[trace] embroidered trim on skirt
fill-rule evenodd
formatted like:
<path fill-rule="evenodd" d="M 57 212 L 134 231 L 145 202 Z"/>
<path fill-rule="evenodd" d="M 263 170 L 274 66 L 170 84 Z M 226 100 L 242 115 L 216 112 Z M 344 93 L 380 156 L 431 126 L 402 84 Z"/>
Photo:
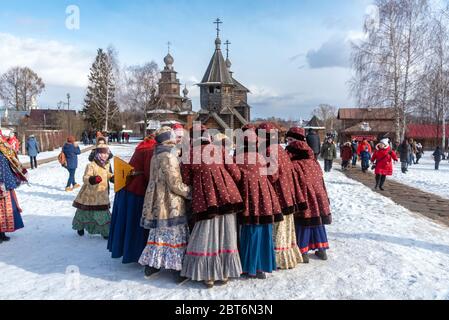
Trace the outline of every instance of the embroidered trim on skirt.
<path fill-rule="evenodd" d="M 273 240 L 273 224 L 267 225 L 244 225 L 241 229 L 240 250 L 240 254 L 243 272 L 252 276 L 255 276 L 259 272 L 263 272 L 272 273 L 276 268 L 276 259 Z"/>
<path fill-rule="evenodd" d="M 0 199 L 0 232 L 9 232 L 7 233 L 13 232 L 24 227 L 23 221 L 20 212 L 22 211 L 18 205 L 16 196 L 14 190 L 4 192 L 4 198 Z"/>
<path fill-rule="evenodd" d="M 141 265 L 148 266 L 158 269 L 164 268 L 165 269 L 180 271 L 182 270 L 182 264 L 186 249 L 189 235 L 189 232 L 187 224 L 183 224 L 179 226 L 150 229 L 147 244 L 141 255 L 139 262 Z"/>
<path fill-rule="evenodd" d="M 303 262 L 302 256 L 296 241 L 295 226 L 294 215 L 288 215 L 284 217 L 284 221 L 274 224 L 273 239 L 275 247 L 276 259 L 276 264 L 278 269 L 291 269 L 295 268 L 298 264 Z"/>
<path fill-rule="evenodd" d="M 88 211 L 77 209 L 72 223 L 72 229 L 77 230 L 86 230 L 90 234 L 99 234 L 104 237 L 108 237 L 109 233 L 111 217 L 109 210 L 99 211 Z"/>
<path fill-rule="evenodd" d="M 296 232 L 297 242 L 299 247 L 302 254 L 314 250 L 325 250 L 329 249 L 329 246 L 326 231 L 324 225 L 313 227 L 306 227 L 296 224 Z"/>
<path fill-rule="evenodd" d="M 210 220 L 202 220 L 196 223 L 193 229 L 184 260 L 181 275 L 196 281 L 204 281 L 211 280 L 218 281 L 230 278 L 239 278 L 242 272 L 242 267 L 238 251 L 237 238 L 237 223 L 235 214 L 220 215 Z"/>

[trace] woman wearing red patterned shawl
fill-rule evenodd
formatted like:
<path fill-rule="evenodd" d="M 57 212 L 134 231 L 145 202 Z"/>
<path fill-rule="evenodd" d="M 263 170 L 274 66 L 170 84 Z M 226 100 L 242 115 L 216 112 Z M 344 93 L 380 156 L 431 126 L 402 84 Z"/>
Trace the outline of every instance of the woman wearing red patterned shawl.
<path fill-rule="evenodd" d="M 273 238 L 275 244 L 276 264 L 278 269 L 292 269 L 302 262 L 302 257 L 296 241 L 294 214 L 296 211 L 306 209 L 307 205 L 300 185 L 300 181 L 297 173 L 294 169 L 293 165 L 288 154 L 278 143 L 277 129 L 272 123 L 263 123 L 258 126 L 258 137 L 263 140 L 262 146 L 266 147 L 266 155 L 274 165 L 270 168 L 276 172 L 271 173 L 274 188 L 278 197 L 285 220 L 274 223 Z M 259 151 L 263 150 L 260 147 Z M 266 136 L 262 135 L 264 132 Z"/>
<path fill-rule="evenodd" d="M 308 252 L 312 250 L 317 250 L 315 253 L 321 260 L 327 260 L 327 256 L 326 251 L 329 247 L 325 227 L 325 225 L 332 223 L 329 200 L 323 177 L 323 173 L 319 164 L 315 158 L 312 150 L 308 145 L 306 141 L 304 129 L 295 127 L 290 129 L 287 134 L 288 145 L 286 149 L 289 154 L 300 181 L 301 186 L 307 205 L 307 209 L 298 211 L 295 215 L 295 221 L 297 241 L 305 263 L 309 263 Z"/>

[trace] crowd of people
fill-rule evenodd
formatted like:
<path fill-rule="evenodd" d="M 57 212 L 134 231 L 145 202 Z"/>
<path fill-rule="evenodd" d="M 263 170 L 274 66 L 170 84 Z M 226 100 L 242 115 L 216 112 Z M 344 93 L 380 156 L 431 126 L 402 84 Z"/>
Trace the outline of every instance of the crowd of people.
<path fill-rule="evenodd" d="M 81 235 L 83 230 L 108 237 L 108 248 L 114 258 L 122 258 L 123 263 L 140 263 L 144 268 L 144 277 L 149 278 L 163 269 L 176 270 L 179 284 L 187 279 L 203 282 L 208 289 L 218 282 L 225 284 L 229 279 L 243 277 L 265 279 L 267 274 L 279 269 L 292 269 L 301 263 L 309 263 L 309 252 L 313 250 L 319 259 L 327 260 L 328 243 L 325 226 L 332 222 L 329 202 L 322 171 L 313 151 L 306 142 L 306 134 L 303 128 L 291 128 L 287 135 L 288 146 L 284 150 L 269 133 L 261 137 L 261 130 L 273 133 L 274 126 L 268 122 L 258 126 L 246 125 L 243 129 L 245 136 L 244 144 L 237 147 L 233 153 L 225 152 L 222 146 L 231 143 L 222 133 L 212 136 L 204 126 L 197 129 L 197 136 L 192 130 L 190 136 L 190 159 L 195 158 L 195 153 L 211 155 L 214 161 L 201 158 L 198 162 L 180 161 L 181 145 L 185 131 L 179 127 L 164 127 L 138 145 L 130 161 L 133 170 L 128 177 L 126 187 L 115 194 L 109 232 L 103 227 L 107 222 L 103 211 L 108 207 L 106 186 L 100 187 L 101 183 L 108 183 L 112 175 L 108 170 L 105 144 L 98 145 L 94 162 L 88 165 L 84 177 L 85 190 L 74 203 L 77 210 L 72 227 Z M 276 155 L 276 166 L 272 167 L 266 157 L 259 152 L 256 142 L 263 143 L 267 148 L 267 156 Z M 79 201 L 83 198 L 94 199 L 88 195 L 93 190 L 104 193 L 104 202 Z M 265 174 L 267 167 L 273 170 Z M 241 156 L 242 161 L 235 160 Z"/>
<path fill-rule="evenodd" d="M 82 141 L 84 145 L 93 145 L 97 144 L 97 137 L 100 135 L 108 138 L 108 142 L 125 143 L 129 143 L 130 139 L 130 135 L 129 132 L 123 131 L 100 132 L 96 131 L 92 131 L 84 130 L 81 136 L 81 141 Z"/>

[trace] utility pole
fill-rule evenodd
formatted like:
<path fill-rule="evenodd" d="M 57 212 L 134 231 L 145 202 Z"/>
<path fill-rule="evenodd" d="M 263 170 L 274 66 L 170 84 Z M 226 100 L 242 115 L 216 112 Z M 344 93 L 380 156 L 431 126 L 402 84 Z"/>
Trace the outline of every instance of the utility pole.
<path fill-rule="evenodd" d="M 71 129 L 70 112 L 70 93 L 67 93 L 67 104 L 68 110 L 67 114 L 68 120 L 68 132 L 70 136 L 71 134 Z"/>

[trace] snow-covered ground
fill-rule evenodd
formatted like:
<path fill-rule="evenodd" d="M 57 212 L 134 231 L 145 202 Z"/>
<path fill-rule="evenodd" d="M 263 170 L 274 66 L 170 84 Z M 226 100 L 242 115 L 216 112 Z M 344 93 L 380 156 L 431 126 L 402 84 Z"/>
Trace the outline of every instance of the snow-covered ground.
<path fill-rule="evenodd" d="M 37 157 L 37 161 L 50 158 L 58 156 L 62 149 L 63 148 L 57 148 L 56 150 L 50 151 L 40 152 Z M 19 159 L 23 164 L 31 162 L 30 161 L 30 159 L 28 155 L 19 155 Z M 90 147 L 88 146 L 86 146 L 80 143 L 79 145 L 82 152 L 83 149 Z"/>
<path fill-rule="evenodd" d="M 393 179 L 404 184 L 420 189 L 424 191 L 436 194 L 444 198 L 449 199 L 449 163 L 446 159 L 440 162 L 440 167 L 438 171 L 435 170 L 435 163 L 431 157 L 432 152 L 429 151 L 425 153 L 424 157 L 420 160 L 418 165 L 412 165 L 406 174 L 401 173 L 401 166 L 400 162 L 395 165 Z"/>
<path fill-rule="evenodd" d="M 165 272 L 151 280 L 144 280 L 142 267 L 138 265 L 123 265 L 120 260 L 112 260 L 106 248 L 106 241 L 98 236 L 80 237 L 70 228 L 75 209 L 70 206 L 76 194 L 63 192 L 67 174 L 57 162 L 40 166 L 31 173 L 31 187 L 23 186 L 17 192 L 20 203 L 24 211 L 25 228 L 12 235 L 12 242 L 0 244 L 0 299 L 238 299 L 449 299 L 449 228 L 409 211 L 334 170 L 325 177 L 332 204 L 334 223 L 327 228 L 331 248 L 328 261 L 320 261 L 312 257 L 310 264 L 298 266 L 295 270 L 275 272 L 266 280 L 233 280 L 226 286 L 205 290 L 202 284 L 189 282 L 182 286 L 175 285 L 172 272 Z M 111 147 L 114 154 L 128 159 L 134 148 L 129 145 Z M 80 167 L 76 176 L 80 182 L 88 154 L 82 154 L 80 158 Z"/>

